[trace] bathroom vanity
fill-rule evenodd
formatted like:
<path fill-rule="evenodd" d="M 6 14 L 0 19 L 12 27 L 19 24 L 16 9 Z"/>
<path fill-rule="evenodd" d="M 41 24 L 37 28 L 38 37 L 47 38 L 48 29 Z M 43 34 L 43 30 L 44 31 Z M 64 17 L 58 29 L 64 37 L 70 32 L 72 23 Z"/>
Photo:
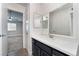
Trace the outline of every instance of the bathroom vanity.
<path fill-rule="evenodd" d="M 45 17 L 45 22 L 43 18 L 38 19 L 38 17 L 34 18 L 34 22 L 37 20 L 39 20 L 40 26 L 38 26 L 34 27 L 35 32 L 34 30 L 33 32 L 35 33 L 32 33 L 32 55 L 37 56 L 76 56 L 77 54 L 77 52 L 78 42 L 76 34 L 77 35 L 76 29 L 77 29 L 76 25 L 77 26 L 76 22 L 75 17 L 73 17 L 74 14 L 72 13 L 74 12 L 73 9 L 76 10 L 73 8 L 73 4 L 67 4 L 59 8 L 57 8 L 57 9 L 50 12 L 49 12 L 48 16 Z M 42 22 L 44 21 L 44 25 L 45 25 L 48 27 L 44 27 Z M 42 33 L 44 32 L 45 30 L 45 33 Z M 48 33 L 46 33 L 47 32 L 48 30 Z M 36 25 L 38 25 L 37 23 Z M 49 22 L 46 22 L 47 21 Z M 39 31 L 36 31 L 37 30 Z"/>
<path fill-rule="evenodd" d="M 42 34 L 44 35 L 42 35 L 35 33 L 33 34 L 32 35 L 32 55 L 37 56 L 69 56 L 67 55 L 72 56 L 76 56 L 77 51 L 78 41 L 74 39 L 63 38 L 59 37 L 55 37 L 51 38 L 47 35 Z"/>
<path fill-rule="evenodd" d="M 35 56 L 68 56 L 68 55 L 62 52 L 61 52 L 58 50 L 54 48 L 50 47 L 47 45 L 38 41 L 33 38 L 32 39 L 32 47 L 33 51 L 32 49 L 33 53 L 31 53 Z"/>

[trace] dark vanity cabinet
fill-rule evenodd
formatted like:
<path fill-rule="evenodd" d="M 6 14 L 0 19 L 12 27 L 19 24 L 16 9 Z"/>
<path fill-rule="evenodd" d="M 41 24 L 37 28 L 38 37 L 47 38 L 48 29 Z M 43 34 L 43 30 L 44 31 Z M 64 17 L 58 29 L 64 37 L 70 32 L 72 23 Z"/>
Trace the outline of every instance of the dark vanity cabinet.
<path fill-rule="evenodd" d="M 34 47 L 32 49 L 34 57 L 35 56 L 40 56 L 40 49 L 35 45 L 31 46 Z"/>
<path fill-rule="evenodd" d="M 57 50 L 46 45 L 38 41 L 33 38 L 32 39 L 32 55 L 35 56 L 68 56 L 68 55 Z"/>
<path fill-rule="evenodd" d="M 45 45 L 38 41 L 34 39 L 32 41 L 32 54 L 35 56 L 47 56 L 52 55 L 51 52 L 52 54 L 51 49 L 49 46 Z"/>

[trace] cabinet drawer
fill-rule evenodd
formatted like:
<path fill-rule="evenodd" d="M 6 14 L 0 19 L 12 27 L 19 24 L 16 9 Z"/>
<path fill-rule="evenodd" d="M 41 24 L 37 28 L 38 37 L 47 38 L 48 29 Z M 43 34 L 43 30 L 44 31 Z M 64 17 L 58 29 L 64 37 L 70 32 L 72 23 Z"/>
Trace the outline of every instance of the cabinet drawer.
<path fill-rule="evenodd" d="M 40 42 L 36 42 L 36 45 L 41 49 L 45 51 L 49 54 L 51 55 L 52 51 L 51 53 L 51 48 L 48 46 Z"/>

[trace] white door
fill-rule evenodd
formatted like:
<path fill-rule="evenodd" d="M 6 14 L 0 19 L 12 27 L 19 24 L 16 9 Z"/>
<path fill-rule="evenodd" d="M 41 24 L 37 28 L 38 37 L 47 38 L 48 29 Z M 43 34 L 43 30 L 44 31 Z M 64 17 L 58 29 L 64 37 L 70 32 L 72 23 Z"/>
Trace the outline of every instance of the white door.
<path fill-rule="evenodd" d="M 7 15 L 7 11 L 6 4 L 1 4 L 0 2 L 0 55 L 2 56 L 6 56 L 7 54 L 7 49 L 8 51 L 7 47 L 8 49 L 7 38 L 7 18 L 8 20 Z"/>

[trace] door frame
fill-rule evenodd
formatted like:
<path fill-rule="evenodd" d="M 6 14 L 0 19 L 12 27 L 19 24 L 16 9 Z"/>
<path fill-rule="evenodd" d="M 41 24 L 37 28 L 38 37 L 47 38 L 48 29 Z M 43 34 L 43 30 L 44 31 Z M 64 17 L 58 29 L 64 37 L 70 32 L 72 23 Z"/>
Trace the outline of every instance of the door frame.
<path fill-rule="evenodd" d="M 13 3 L 8 3 L 7 5 L 7 9 L 10 10 L 11 10 L 23 13 L 23 48 L 26 48 L 26 22 L 25 24 L 26 20 L 26 13 L 25 15 L 26 11 L 26 8 L 25 7 L 20 5 L 21 4 Z"/>
<path fill-rule="evenodd" d="M 0 36 L 1 34 L 0 40 L 1 44 L 0 42 L 0 56 L 4 56 L 7 55 L 8 50 L 8 46 L 7 42 L 8 44 L 7 39 L 7 18 L 8 20 L 7 15 L 7 11 L 6 4 L 4 3 L 0 3 L 0 13 L 1 11 L 0 16 Z M 5 16 L 4 17 L 4 15 L 5 15 Z"/>

